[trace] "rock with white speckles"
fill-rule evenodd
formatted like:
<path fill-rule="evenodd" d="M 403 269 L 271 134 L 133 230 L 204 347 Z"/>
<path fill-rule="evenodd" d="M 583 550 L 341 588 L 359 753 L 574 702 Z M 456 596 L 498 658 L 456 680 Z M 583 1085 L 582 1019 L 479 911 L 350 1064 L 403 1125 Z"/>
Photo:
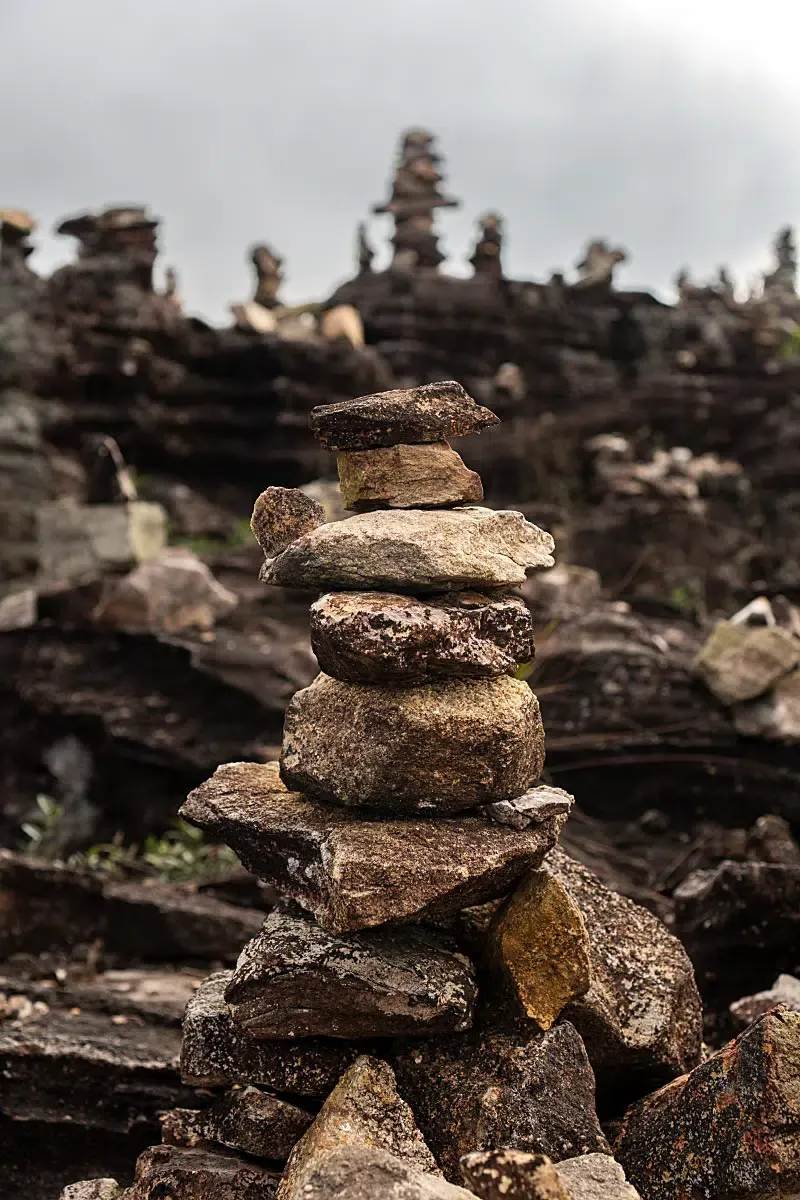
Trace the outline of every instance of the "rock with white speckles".
<path fill-rule="evenodd" d="M 254 1038 L 284 1038 L 323 1036 L 343 1038 L 424 1034 L 460 1031 L 470 1027 L 476 992 L 474 972 L 470 962 L 442 937 L 418 927 L 391 928 L 336 936 L 325 931 L 301 910 L 282 905 L 267 916 L 262 932 L 246 945 L 225 993 L 235 1020 Z"/>

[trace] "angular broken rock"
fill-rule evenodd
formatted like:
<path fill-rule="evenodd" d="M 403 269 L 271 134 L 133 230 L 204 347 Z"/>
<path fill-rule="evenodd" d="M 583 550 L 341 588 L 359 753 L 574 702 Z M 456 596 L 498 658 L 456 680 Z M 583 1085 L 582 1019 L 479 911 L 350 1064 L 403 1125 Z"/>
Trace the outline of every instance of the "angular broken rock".
<path fill-rule="evenodd" d="M 557 1165 L 557 1172 L 566 1190 L 568 1200 L 641 1200 L 638 1191 L 626 1181 L 625 1172 L 617 1161 L 608 1155 L 594 1153 L 564 1160 Z"/>
<path fill-rule="evenodd" d="M 216 1100 L 202 1116 L 202 1130 L 206 1138 L 229 1149 L 274 1162 L 285 1162 L 293 1147 L 314 1121 L 314 1115 L 251 1086 L 232 1089 Z"/>
<path fill-rule="evenodd" d="M 276 486 L 271 486 L 261 493 L 256 501 L 251 519 L 251 529 L 266 558 L 273 558 L 287 548 L 294 540 L 311 532 L 326 522 L 325 510 L 319 502 L 300 489 Z"/>
<path fill-rule="evenodd" d="M 707 1197 L 719 1200 L 795 1196 L 800 1189 L 800 1083 L 797 1076 L 800 1057 L 800 1014 L 781 1009 L 769 1011 L 736 1039 L 692 1071 L 632 1106 L 625 1115 L 615 1152 L 632 1184 L 649 1200 L 672 1200 L 676 1197 Z"/>
<path fill-rule="evenodd" d="M 343 1043 L 318 1039 L 293 1042 L 283 1040 L 257 1041 L 235 1022 L 225 998 L 225 990 L 231 978 L 231 972 L 219 972 L 208 977 L 189 1002 L 184 1019 L 179 1071 L 185 1083 L 198 1087 L 218 1087 L 236 1083 L 261 1085 L 278 1091 L 302 1096 L 325 1097 L 341 1074 L 354 1059 L 356 1053 Z"/>
<path fill-rule="evenodd" d="M 282 1190 L 278 1193 L 280 1200 L 475 1200 L 471 1193 L 447 1182 L 439 1176 L 422 1172 L 388 1152 L 361 1145 L 340 1147 L 329 1152 L 309 1170 L 304 1179 L 302 1189 Z"/>
<path fill-rule="evenodd" d="M 360 1146 L 383 1151 L 418 1170 L 439 1174 L 436 1163 L 415 1123 L 412 1111 L 398 1093 L 394 1074 L 388 1063 L 362 1055 L 342 1077 L 326 1101 L 312 1126 L 293 1150 L 286 1168 L 279 1192 L 281 1200 L 305 1196 L 305 1182 L 331 1151 Z"/>
<path fill-rule="evenodd" d="M 491 680 L 438 682 L 400 689 L 386 685 L 360 685 L 344 683 L 321 674 L 310 686 L 295 693 L 286 712 L 280 773 L 288 786 L 325 802 L 389 813 L 455 812 L 519 795 L 539 779 L 544 763 L 544 735 L 537 698 L 525 682 L 505 676 Z"/>
<path fill-rule="evenodd" d="M 262 932 L 245 946 L 225 995 L 236 1021 L 254 1038 L 291 1038 L 315 1036 L 346 1038 L 424 1034 L 461 1031 L 470 1026 L 476 993 L 475 974 L 469 961 L 444 939 L 424 929 L 406 927 L 335 936 L 328 933 L 302 911 L 279 907 L 267 916 Z"/>
<path fill-rule="evenodd" d="M 160 1145 L 147 1150 L 138 1158 L 133 1186 L 125 1195 L 128 1200 L 153 1200 L 157 1197 L 172 1200 L 271 1200 L 276 1194 L 279 1176 L 261 1166 L 226 1152 L 215 1152 L 205 1148 L 186 1148 L 169 1145 Z"/>
<path fill-rule="evenodd" d="M 568 816 L 574 803 L 574 798 L 562 789 L 545 785 L 540 785 L 513 799 L 496 802 L 486 806 L 485 814 L 497 823 L 511 826 L 518 829 L 524 829 L 556 815 Z"/>
<path fill-rule="evenodd" d="M 145 630 L 158 633 L 176 633 L 191 629 L 208 630 L 237 606 L 237 597 L 216 580 L 207 566 L 188 549 L 170 548 L 143 563 L 122 579 L 108 582 L 93 617 L 98 623 L 120 629 Z"/>
<path fill-rule="evenodd" d="M 800 663 L 800 640 L 788 631 L 777 626 L 751 626 L 723 621 L 717 624 L 697 659 L 695 667 L 711 692 L 724 703 L 731 704 L 754 699 L 773 687 L 780 678 Z"/>
<path fill-rule="evenodd" d="M 581 1038 L 571 1024 L 563 1021 L 545 1033 L 487 1034 L 425 1040 L 399 1055 L 395 1065 L 401 1093 L 409 1100 L 423 1133 L 448 1179 L 460 1179 L 460 1158 L 472 1151 L 506 1146 L 547 1155 L 554 1160 L 591 1152 L 607 1153 L 609 1148 L 596 1116 L 594 1079 Z"/>
<path fill-rule="evenodd" d="M 109 1178 L 99 1178 L 74 1183 L 65 1187 L 58 1200 L 117 1200 L 121 1195 L 121 1189 L 116 1180 Z"/>
<path fill-rule="evenodd" d="M 609 889 L 590 871 L 556 848 L 544 865 L 562 883 L 580 910 L 588 932 L 590 947 L 591 987 L 584 997 L 568 1005 L 564 1014 L 580 1032 L 600 1086 L 611 1089 L 634 1089 L 648 1083 L 656 1084 L 692 1068 L 701 1059 L 702 1015 L 692 964 L 680 942 L 649 911 Z"/>
<path fill-rule="evenodd" d="M 184 818 L 232 847 L 250 871 L 311 911 L 323 927 L 338 934 L 391 921 L 408 922 L 450 914 L 506 893 L 526 870 L 536 868 L 555 843 L 565 818 L 559 815 L 523 831 L 499 826 L 477 815 L 423 820 L 353 819 L 346 810 L 332 808 L 284 787 L 275 764 L 233 763 L 219 767 L 212 777 L 191 793 L 180 812 Z"/>
<path fill-rule="evenodd" d="M 728 1006 L 734 1029 L 742 1030 L 772 1008 L 781 1005 L 794 1012 L 800 1012 L 800 979 L 788 974 L 780 974 L 770 989 L 753 995 L 744 997 Z"/>
<path fill-rule="evenodd" d="M 459 592 L 421 599 L 382 592 L 335 592 L 324 595 L 311 606 L 311 644 L 322 671 L 336 679 L 353 683 L 420 683 L 432 678 L 493 677 L 514 672 L 518 664 L 531 661 L 534 654 L 533 622 L 529 612 L 521 597 L 508 595 L 497 598 L 473 592 Z"/>
<path fill-rule="evenodd" d="M 339 478 L 344 507 L 353 511 L 368 511 L 381 508 L 438 508 L 483 501 L 483 489 L 480 476 L 467 468 L 460 456 L 446 441 L 421 445 L 397 445 L 385 448 L 340 453 L 337 460 Z"/>
<path fill-rule="evenodd" d="M 476 588 L 502 589 L 521 585 L 529 571 L 552 566 L 553 537 L 526 520 L 520 512 L 475 507 L 461 507 L 432 512 L 421 510 L 386 510 L 361 514 L 323 526 L 300 538 L 262 566 L 261 579 L 268 584 L 311 590 L 379 590 L 420 593 Z"/>
<path fill-rule="evenodd" d="M 726 1004 L 738 998 L 745 989 L 755 989 L 780 972 L 795 970 L 798 961 L 797 948 L 800 931 L 800 866 L 771 863 L 724 861 L 713 869 L 691 872 L 674 892 L 676 931 L 689 952 L 705 995 L 711 993 Z"/>
<path fill-rule="evenodd" d="M 309 416 L 312 433 L 329 449 L 339 451 L 356 451 L 396 445 L 428 443 L 476 433 L 499 423 L 497 416 L 490 410 L 477 404 L 457 381 L 446 381 L 408 389 L 397 389 L 314 408 Z"/>
<path fill-rule="evenodd" d="M 518 1011 L 535 1022 L 543 1030 L 549 1029 L 568 1002 L 582 997 L 591 985 L 591 949 L 586 927 L 580 909 L 559 879 L 547 870 L 527 874 L 495 915 L 488 934 L 488 959 L 511 993 Z"/>
<path fill-rule="evenodd" d="M 508 1148 L 472 1152 L 461 1159 L 461 1169 L 465 1182 L 473 1194 L 484 1200 L 571 1200 L 556 1167 L 547 1156 Z"/>

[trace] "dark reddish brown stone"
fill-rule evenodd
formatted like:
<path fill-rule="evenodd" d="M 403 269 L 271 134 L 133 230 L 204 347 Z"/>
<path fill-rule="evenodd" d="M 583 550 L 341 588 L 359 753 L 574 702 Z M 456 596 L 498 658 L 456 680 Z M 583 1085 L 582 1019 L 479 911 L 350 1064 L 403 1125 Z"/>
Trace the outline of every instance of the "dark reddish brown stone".
<path fill-rule="evenodd" d="M 421 599 L 389 593 L 333 592 L 322 596 L 311 608 L 311 644 L 322 671 L 340 681 L 356 683 L 383 682 L 413 684 L 436 678 L 471 677 L 493 677 L 514 672 L 518 664 L 531 661 L 534 654 L 533 622 L 524 601 L 518 596 L 460 592 Z"/>
<path fill-rule="evenodd" d="M 340 451 L 366 450 L 400 443 L 411 444 L 428 443 L 479 432 L 500 422 L 497 416 L 488 409 L 477 404 L 457 381 L 446 381 L 409 389 L 397 389 L 318 407 L 312 410 L 310 424 L 312 432 L 328 449 Z"/>

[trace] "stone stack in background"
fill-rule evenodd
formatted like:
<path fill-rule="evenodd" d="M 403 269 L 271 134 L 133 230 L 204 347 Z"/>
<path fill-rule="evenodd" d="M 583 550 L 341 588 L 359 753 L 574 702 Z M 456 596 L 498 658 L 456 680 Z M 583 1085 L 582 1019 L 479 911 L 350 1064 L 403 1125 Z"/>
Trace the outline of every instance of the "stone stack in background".
<path fill-rule="evenodd" d="M 358 515 L 328 525 L 317 501 L 296 489 L 269 488 L 256 501 L 252 528 L 265 553 L 264 582 L 325 593 L 312 605 L 312 642 L 323 673 L 288 706 L 280 764 L 228 763 L 189 796 L 181 815 L 233 848 L 246 866 L 282 897 L 230 972 L 215 973 L 202 984 L 186 1010 L 181 1065 L 184 1083 L 201 1090 L 201 1107 L 164 1116 L 164 1144 L 141 1155 L 129 1198 L 286 1200 L 457 1200 L 466 1196 L 636 1200 L 599 1122 L 627 1115 L 619 1148 L 643 1197 L 694 1195 L 648 1175 L 649 1136 L 658 1123 L 662 1159 L 716 1100 L 702 1084 L 722 1075 L 701 1065 L 701 1011 L 690 962 L 681 946 L 651 914 L 606 887 L 556 846 L 572 797 L 541 782 L 545 745 L 537 701 L 516 668 L 533 657 L 531 616 L 513 590 L 530 571 L 551 566 L 552 538 L 516 513 L 483 509 L 481 484 L 447 442 L 497 422 L 454 382 L 370 396 L 315 410 L 311 428 L 337 454 L 344 500 Z M 735 1113 L 767 1113 L 776 1079 L 795 1053 L 796 1026 L 789 1020 L 776 1043 L 748 1030 L 739 1041 L 751 1072 L 733 1081 Z M 668 1114 L 647 1091 L 688 1071 L 690 1080 Z M 798 1138 L 791 1128 L 780 1145 L 780 1169 L 795 1182 Z M 747 1151 L 760 1183 L 771 1178 L 771 1139 Z M 717 1197 L 723 1161 L 713 1146 L 702 1194 Z M 72 1200 L 100 1196 L 96 1184 L 80 1185 Z"/>

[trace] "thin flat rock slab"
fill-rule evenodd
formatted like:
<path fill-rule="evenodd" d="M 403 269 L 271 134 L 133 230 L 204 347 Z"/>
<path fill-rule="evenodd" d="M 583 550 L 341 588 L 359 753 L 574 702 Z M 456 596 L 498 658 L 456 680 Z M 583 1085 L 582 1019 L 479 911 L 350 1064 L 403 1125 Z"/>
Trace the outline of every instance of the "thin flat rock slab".
<path fill-rule="evenodd" d="M 480 816 L 408 820 L 379 819 L 362 815 L 356 822 L 347 810 L 333 808 L 284 787 L 275 764 L 233 763 L 219 767 L 213 776 L 190 794 L 180 813 L 184 818 L 232 847 L 250 871 L 311 912 L 323 927 L 337 934 L 392 922 L 411 922 L 450 914 L 505 894 L 522 874 L 537 867 L 555 843 L 565 818 L 558 815 L 524 831 L 496 825 Z"/>
<path fill-rule="evenodd" d="M 184 1083 L 197 1087 L 221 1087 L 236 1083 L 259 1085 L 292 1095 L 322 1098 L 329 1093 L 342 1073 L 354 1060 L 357 1052 L 340 1041 L 313 1039 L 296 1042 L 281 1040 L 255 1040 L 235 1020 L 225 998 L 225 991 L 232 977 L 232 972 L 219 972 L 208 977 L 189 1002 L 184 1019 L 182 1044 L 180 1054 L 180 1070 Z"/>
<path fill-rule="evenodd" d="M 692 964 L 683 946 L 651 912 L 606 887 L 593 873 L 558 849 L 549 856 L 544 867 L 560 881 L 581 912 L 589 936 L 591 987 L 583 997 L 568 1005 L 563 1013 L 581 1032 L 604 1102 L 615 1096 L 628 1101 L 650 1087 L 689 1070 L 700 1061 L 702 1034 L 702 1012 Z"/>
<path fill-rule="evenodd" d="M 332 1151 L 362 1147 L 383 1151 L 416 1170 L 439 1175 L 438 1167 L 417 1126 L 411 1109 L 398 1093 L 394 1073 L 386 1061 L 363 1055 L 344 1074 L 326 1101 L 312 1126 L 293 1149 L 280 1187 L 279 1200 L 305 1196 L 304 1185 Z"/>
<path fill-rule="evenodd" d="M 506 589 L 521 585 L 530 571 L 553 566 L 553 537 L 526 520 L 520 512 L 473 506 L 434 511 L 397 509 L 365 513 L 323 526 L 299 538 L 274 558 L 266 559 L 259 577 L 268 584 L 308 590 L 373 590 L 422 593 L 469 589 Z"/>
<path fill-rule="evenodd" d="M 298 538 L 307 534 L 326 523 L 325 510 L 321 504 L 301 489 L 275 486 L 271 486 L 261 493 L 256 501 L 250 523 L 252 532 L 267 559 L 279 554 Z"/>
<path fill-rule="evenodd" d="M 337 1147 L 323 1156 L 305 1176 L 302 1189 L 283 1190 L 279 1191 L 279 1200 L 383 1200 L 475 1200 L 471 1192 L 449 1183 L 439 1176 L 420 1171 L 388 1152 L 363 1145 Z"/>
<path fill-rule="evenodd" d="M 352 683 L 418 684 L 433 679 L 496 677 L 514 672 L 519 664 L 530 662 L 535 654 L 532 616 L 521 597 L 509 594 L 497 597 L 474 592 L 457 592 L 423 599 L 382 592 L 335 592 L 325 594 L 311 606 L 311 643 L 321 670 L 335 679 Z"/>
<path fill-rule="evenodd" d="M 461 1168 L 464 1180 L 471 1192 L 482 1200 L 572 1200 L 556 1168 L 548 1156 L 507 1148 L 472 1152 L 461 1159 Z"/>
<path fill-rule="evenodd" d="M 171 1200 L 273 1200 L 277 1191 L 279 1176 L 261 1166 L 227 1152 L 217 1152 L 206 1149 L 161 1145 L 147 1150 L 138 1158 L 133 1186 L 125 1195 L 128 1200 L 154 1200 L 167 1197 Z"/>
<path fill-rule="evenodd" d="M 476 994 L 475 972 L 468 960 L 445 938 L 415 927 L 390 928 L 347 935 L 331 935 L 300 909 L 282 905 L 267 916 L 262 932 L 245 946 L 225 995 L 236 1021 L 254 1038 L 292 1038 L 314 1036 L 353 1038 L 457 1032 L 470 1027 Z"/>
<path fill-rule="evenodd" d="M 524 829 L 556 815 L 568 816 L 574 803 L 574 798 L 562 789 L 542 784 L 529 790 L 520 796 L 509 800 L 499 801 L 486 806 L 485 815 L 500 824 L 509 825 L 518 829 Z"/>
<path fill-rule="evenodd" d="M 471 1151 L 508 1147 L 548 1156 L 554 1161 L 590 1152 L 608 1153 L 609 1147 L 596 1116 L 594 1079 L 582 1040 L 572 1025 L 564 1021 L 545 1033 L 475 1034 L 423 1041 L 398 1055 L 395 1065 L 400 1092 L 412 1106 L 421 1130 L 448 1179 L 461 1179 L 460 1160 Z"/>
<path fill-rule="evenodd" d="M 720 1200 L 795 1196 L 800 1189 L 800 1015 L 778 1007 L 764 1015 L 737 1038 L 692 1071 L 633 1105 L 624 1117 L 615 1152 L 632 1183 L 646 1200 L 672 1200 L 676 1198 Z"/>
<path fill-rule="evenodd" d="M 327 449 L 339 451 L 357 451 L 396 445 L 429 443 L 477 433 L 499 423 L 499 418 L 490 410 L 477 404 L 457 381 L 446 381 L 408 389 L 396 389 L 314 408 L 310 416 L 311 431 Z"/>
<path fill-rule="evenodd" d="M 466 467 L 459 454 L 445 441 L 424 445 L 401 445 L 371 450 L 347 452 L 338 455 L 337 464 L 343 502 L 346 509 L 361 512 L 384 508 L 438 508 L 481 502 L 484 497 L 480 475 Z"/>
<path fill-rule="evenodd" d="M 495 680 L 438 682 L 401 689 L 387 685 L 346 684 L 322 674 L 308 687 L 295 693 L 286 712 L 280 768 L 285 784 L 323 802 L 393 814 L 458 812 L 520 795 L 539 779 L 544 765 L 544 734 L 537 698 L 525 682 L 505 676 Z"/>

